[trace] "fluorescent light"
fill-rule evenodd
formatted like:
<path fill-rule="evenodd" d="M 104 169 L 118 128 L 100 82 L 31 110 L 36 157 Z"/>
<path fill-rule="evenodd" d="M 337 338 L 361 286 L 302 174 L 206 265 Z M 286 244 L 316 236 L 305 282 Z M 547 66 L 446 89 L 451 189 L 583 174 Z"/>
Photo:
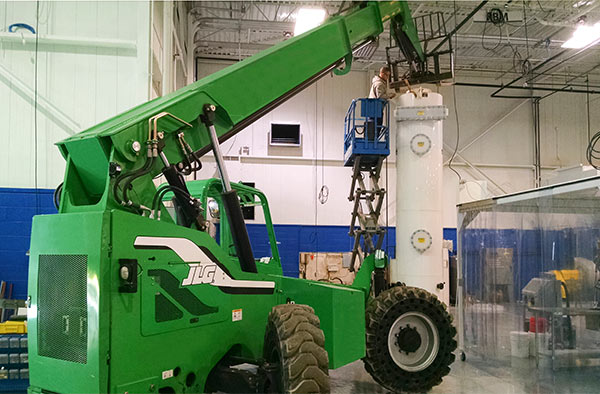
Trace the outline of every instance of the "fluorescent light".
<path fill-rule="evenodd" d="M 301 34 L 318 26 L 325 20 L 326 12 L 324 9 L 316 8 L 301 8 L 297 13 L 295 26 L 294 33 L 294 37 Z"/>
<path fill-rule="evenodd" d="M 582 48 L 594 43 L 600 39 L 600 23 L 597 23 L 592 26 L 588 25 L 582 25 L 578 26 L 574 33 L 572 38 L 567 41 L 563 43 L 562 48 L 572 48 L 577 49 Z"/>
<path fill-rule="evenodd" d="M 591 0 L 582 0 L 573 4 L 573 8 L 579 8 L 584 7 L 590 5 L 595 1 Z"/>

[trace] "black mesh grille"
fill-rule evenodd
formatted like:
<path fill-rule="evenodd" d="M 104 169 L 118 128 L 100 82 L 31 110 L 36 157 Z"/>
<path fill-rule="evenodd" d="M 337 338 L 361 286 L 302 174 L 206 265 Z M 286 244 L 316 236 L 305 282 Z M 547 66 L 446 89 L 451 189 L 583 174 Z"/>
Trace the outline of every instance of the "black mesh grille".
<path fill-rule="evenodd" d="M 87 334 L 88 328 L 87 317 L 87 255 L 39 255 L 38 287 L 38 355 L 84 364 L 87 362 Z"/>
<path fill-rule="evenodd" d="M 218 312 L 218 307 L 208 306 L 201 301 L 188 289 L 180 287 L 179 280 L 168 271 L 160 269 L 153 270 L 149 270 L 147 275 L 156 277 L 160 287 L 168 293 L 173 299 L 187 310 L 190 314 L 197 315 L 209 314 Z"/>
<path fill-rule="evenodd" d="M 155 295 L 155 318 L 156 322 L 162 322 L 180 319 L 183 317 L 183 313 L 165 296 L 159 293 Z"/>

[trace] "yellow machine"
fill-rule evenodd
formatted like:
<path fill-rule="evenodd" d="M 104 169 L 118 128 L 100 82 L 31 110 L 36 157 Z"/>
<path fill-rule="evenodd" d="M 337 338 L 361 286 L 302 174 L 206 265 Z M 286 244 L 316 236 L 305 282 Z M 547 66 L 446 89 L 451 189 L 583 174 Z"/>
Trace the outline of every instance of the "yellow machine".
<path fill-rule="evenodd" d="M 580 270 L 576 269 L 570 269 L 566 270 L 554 270 L 550 272 L 554 275 L 558 281 L 564 283 L 570 294 L 570 296 L 574 296 L 579 293 L 582 289 L 582 283 L 580 279 L 581 275 Z M 567 296 L 564 285 L 561 289 L 561 293 L 562 299 L 567 299 Z"/>

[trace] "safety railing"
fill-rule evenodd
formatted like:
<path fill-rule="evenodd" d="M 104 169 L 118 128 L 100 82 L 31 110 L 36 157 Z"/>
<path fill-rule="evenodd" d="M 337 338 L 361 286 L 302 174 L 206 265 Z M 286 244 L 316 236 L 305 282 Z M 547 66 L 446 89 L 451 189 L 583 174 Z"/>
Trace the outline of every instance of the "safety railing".
<path fill-rule="evenodd" d="M 353 100 L 349 108 L 345 117 L 344 153 L 345 161 L 345 165 L 352 165 L 355 156 L 359 155 L 371 157 L 385 156 L 389 155 L 389 103 L 383 99 L 373 99 L 361 98 Z"/>

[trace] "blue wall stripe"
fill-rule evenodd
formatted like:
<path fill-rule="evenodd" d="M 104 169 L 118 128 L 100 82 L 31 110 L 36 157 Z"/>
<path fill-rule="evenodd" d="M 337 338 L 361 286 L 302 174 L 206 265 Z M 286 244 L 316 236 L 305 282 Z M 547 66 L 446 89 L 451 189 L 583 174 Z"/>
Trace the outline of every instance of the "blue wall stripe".
<path fill-rule="evenodd" d="M 29 249 L 32 217 L 37 214 L 45 214 L 56 213 L 53 203 L 53 190 L 45 189 L 32 189 L 0 188 L 0 280 L 13 284 L 13 298 L 26 299 L 27 292 L 28 258 L 27 253 Z"/>
<path fill-rule="evenodd" d="M 299 253 L 304 252 L 347 252 L 351 250 L 353 245 L 353 239 L 348 234 L 348 226 L 340 226 L 288 225 L 274 225 L 274 229 L 279 248 L 284 274 L 290 276 L 299 277 Z M 266 235 L 265 224 L 247 224 L 248 231 L 256 258 L 271 255 L 267 243 L 265 247 L 257 247 L 261 239 L 265 239 Z M 386 238 L 383 243 L 383 248 L 391 258 L 395 258 L 395 228 L 390 226 L 387 230 Z M 453 246 L 456 250 L 456 228 L 445 228 L 443 232 L 444 239 L 453 240 Z"/>
<path fill-rule="evenodd" d="M 13 297 L 23 299 L 27 296 L 27 281 L 28 259 L 26 254 L 29 248 L 32 217 L 36 214 L 47 214 L 56 213 L 52 200 L 53 190 L 41 189 L 32 189 L 0 188 L 0 279 L 14 284 Z M 304 252 L 344 252 L 352 250 L 353 241 L 348 235 L 348 226 L 280 225 L 274 226 L 284 274 L 290 276 L 299 277 L 299 253 Z M 254 253 L 256 257 L 270 256 L 270 252 L 265 225 L 249 223 L 247 227 Z M 395 254 L 395 228 L 389 228 L 387 238 L 383 243 L 383 248 L 393 258 Z M 444 238 L 456 240 L 456 229 L 444 229 Z"/>
<path fill-rule="evenodd" d="M 463 256 L 465 260 L 465 279 L 468 292 L 478 297 L 483 289 L 485 248 L 513 248 L 514 297 L 519 298 L 519 293 L 529 280 L 545 270 L 569 268 L 573 258 L 577 256 L 593 259 L 598 252 L 596 242 L 600 235 L 600 229 L 575 228 L 556 231 L 528 230 L 468 230 L 463 233 Z M 0 188 L 0 279 L 14 284 L 13 297 L 23 299 L 27 297 L 27 282 L 28 258 L 26 254 L 29 248 L 32 217 L 37 213 L 56 213 L 52 200 L 53 190 L 17 189 Z M 348 235 L 348 226 L 280 225 L 274 227 L 285 275 L 297 277 L 299 273 L 299 253 L 304 252 L 348 252 L 352 246 L 352 240 Z M 247 226 L 254 252 L 256 257 L 270 256 L 270 248 L 266 240 L 266 225 L 249 223 Z M 387 237 L 383 244 L 388 255 L 393 258 L 395 254 L 395 228 L 389 228 Z M 452 239 L 456 250 L 456 229 L 445 228 L 443 234 L 445 239 Z M 554 256 L 550 254 L 554 248 Z"/>

